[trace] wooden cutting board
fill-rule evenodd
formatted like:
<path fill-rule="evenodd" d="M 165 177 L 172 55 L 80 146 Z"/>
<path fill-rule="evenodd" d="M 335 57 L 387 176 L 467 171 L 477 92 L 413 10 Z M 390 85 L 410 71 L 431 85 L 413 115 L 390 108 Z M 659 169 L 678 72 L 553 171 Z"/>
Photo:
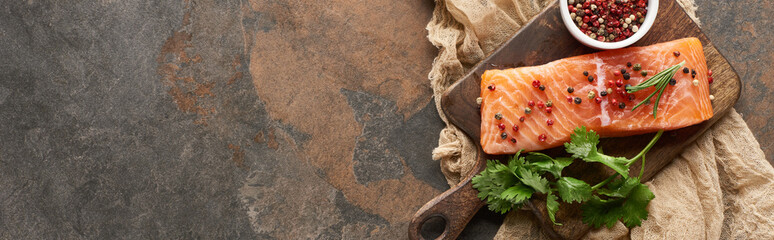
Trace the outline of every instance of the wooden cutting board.
<path fill-rule="evenodd" d="M 445 231 L 438 239 L 455 239 L 475 213 L 485 204 L 476 197 L 477 191 L 471 187 L 470 178 L 484 169 L 486 159 L 502 159 L 507 156 L 493 156 L 485 154 L 478 143 L 480 138 L 480 115 L 475 100 L 480 94 L 480 76 L 488 69 L 539 65 L 562 58 L 594 52 L 594 50 L 584 46 L 573 38 L 562 23 L 558 3 L 554 2 L 519 31 L 501 47 L 469 71 L 463 79 L 454 85 L 444 94 L 441 105 L 451 123 L 463 130 L 478 146 L 476 165 L 472 174 L 468 176 L 459 184 L 430 201 L 415 214 L 409 227 L 409 239 L 419 239 L 421 226 L 430 217 L 442 217 L 446 223 Z M 741 83 L 738 75 L 700 29 L 674 0 L 660 1 L 658 15 L 652 29 L 634 46 L 643 46 L 688 37 L 696 37 L 701 40 L 708 66 L 713 71 L 714 83 L 710 85 L 710 92 L 716 97 L 713 102 L 714 117 L 700 124 L 685 128 L 664 133 L 656 145 L 648 154 L 644 177 L 644 181 L 649 180 L 681 152 L 684 147 L 691 143 L 729 110 L 739 98 Z M 544 199 L 537 197 L 526 205 L 535 215 L 545 234 L 554 239 L 578 239 L 589 231 L 590 227 L 582 223 L 579 204 L 562 204 L 556 220 L 564 226 L 554 226 L 547 218 Z M 634 157 L 647 143 L 654 134 L 627 137 L 602 139 L 600 145 L 608 155 Z M 581 179 L 595 183 L 614 173 L 600 164 L 585 164 L 577 162 L 564 171 L 569 176 L 585 176 Z M 556 148 L 544 152 L 550 155 L 564 154 L 563 149 Z M 639 162 L 631 169 L 640 169 Z"/>

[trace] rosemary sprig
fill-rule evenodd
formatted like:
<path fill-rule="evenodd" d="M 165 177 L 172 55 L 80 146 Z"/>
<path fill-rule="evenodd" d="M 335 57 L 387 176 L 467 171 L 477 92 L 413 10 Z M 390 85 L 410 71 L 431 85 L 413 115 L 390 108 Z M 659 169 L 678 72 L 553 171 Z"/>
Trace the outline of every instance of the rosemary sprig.
<path fill-rule="evenodd" d="M 650 87 L 655 86 L 656 90 L 639 103 L 632 108 L 632 112 L 633 111 L 643 104 L 650 100 L 650 98 L 658 92 L 658 96 L 655 100 L 653 111 L 654 119 L 657 115 L 658 104 L 663 93 L 670 80 L 673 78 L 678 69 L 679 69 L 686 63 L 683 61 L 678 64 L 660 72 L 648 79 L 635 86 L 631 86 L 626 88 L 628 93 L 633 93 Z"/>

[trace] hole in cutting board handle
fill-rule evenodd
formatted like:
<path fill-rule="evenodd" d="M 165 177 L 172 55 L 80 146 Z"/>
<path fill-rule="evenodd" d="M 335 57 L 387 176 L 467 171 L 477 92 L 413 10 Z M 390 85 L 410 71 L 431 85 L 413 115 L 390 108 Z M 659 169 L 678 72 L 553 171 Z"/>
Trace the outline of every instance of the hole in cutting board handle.
<path fill-rule="evenodd" d="M 446 234 L 449 228 L 449 223 L 445 216 L 441 214 L 436 214 L 430 216 L 422 222 L 420 224 L 420 228 L 419 235 L 420 239 L 442 239 Z"/>

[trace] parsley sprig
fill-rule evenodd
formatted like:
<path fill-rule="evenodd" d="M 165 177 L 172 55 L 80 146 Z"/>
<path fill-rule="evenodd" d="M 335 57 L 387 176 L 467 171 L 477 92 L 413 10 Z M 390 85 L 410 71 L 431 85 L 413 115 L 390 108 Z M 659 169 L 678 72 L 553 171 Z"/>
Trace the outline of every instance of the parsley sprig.
<path fill-rule="evenodd" d="M 655 86 L 656 90 L 645 98 L 645 99 L 633 107 L 632 110 L 633 111 L 645 103 L 649 102 L 651 97 L 658 93 L 658 95 L 655 101 L 653 111 L 653 117 L 656 118 L 657 111 L 659 102 L 662 95 L 665 89 L 669 82 L 674 76 L 678 69 L 679 69 L 686 63 L 683 60 L 682 62 L 658 73 L 646 80 L 635 86 L 626 87 L 627 93 L 633 93 L 650 87 Z"/>
<path fill-rule="evenodd" d="M 648 218 L 647 205 L 655 196 L 646 185 L 640 182 L 644 171 L 645 155 L 655 144 L 664 131 L 659 131 L 644 149 L 634 157 L 630 159 L 605 155 L 598 149 L 599 137 L 594 131 L 587 131 L 584 126 L 575 129 L 570 142 L 565 143 L 565 149 L 573 158 L 553 158 L 541 153 L 532 152 L 525 154 L 517 153 L 505 164 L 495 160 L 488 160 L 486 169 L 472 179 L 473 187 L 479 191 L 478 197 L 487 202 L 490 210 L 503 214 L 512 209 L 517 209 L 536 194 L 545 194 L 547 211 L 552 222 L 557 225 L 562 225 L 556 222 L 555 216 L 560 206 L 560 200 L 566 203 L 576 202 L 581 203 L 583 222 L 597 228 L 603 225 L 611 228 L 619 219 L 628 227 L 640 226 L 642 221 Z M 613 175 L 593 186 L 581 180 L 567 176 L 562 176 L 562 170 L 573 162 L 575 158 L 591 163 L 602 163 L 617 172 Z M 639 177 L 629 177 L 629 167 L 640 158 L 642 161 Z"/>

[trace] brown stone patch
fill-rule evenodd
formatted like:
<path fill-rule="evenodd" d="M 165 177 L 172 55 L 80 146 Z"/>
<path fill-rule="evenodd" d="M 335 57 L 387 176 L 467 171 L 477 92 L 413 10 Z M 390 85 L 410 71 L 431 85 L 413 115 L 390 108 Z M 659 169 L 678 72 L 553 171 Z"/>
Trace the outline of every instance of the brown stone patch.
<path fill-rule="evenodd" d="M 702 1 L 697 11 L 703 22 L 703 30 L 710 38 L 721 53 L 727 58 L 742 80 L 743 85 L 739 101 L 735 105 L 736 110 L 741 114 L 758 141 L 770 162 L 774 164 L 774 119 L 771 114 L 774 110 L 773 104 L 767 104 L 774 101 L 774 95 L 770 94 L 774 86 L 774 81 L 771 81 L 774 70 L 770 67 L 774 57 L 770 52 L 774 52 L 774 46 L 769 40 L 774 34 L 768 17 L 761 17 L 774 10 L 774 5 L 766 4 L 759 0 L 741 0 L 737 1 Z"/>
<path fill-rule="evenodd" d="M 261 143 L 265 142 L 264 136 L 264 132 L 262 131 L 261 131 L 257 133 L 253 139 L 254 142 L 257 143 Z"/>
<path fill-rule="evenodd" d="M 191 69 L 202 62 L 203 58 L 199 54 L 195 54 L 193 58 L 189 57 L 189 52 L 193 46 L 191 42 L 194 35 L 190 32 L 191 16 L 191 2 L 185 1 L 186 5 L 181 28 L 165 41 L 157 58 L 158 67 L 157 72 L 161 77 L 161 81 L 166 85 L 170 87 L 167 92 L 174 100 L 179 110 L 188 113 L 194 113 L 200 117 L 193 122 L 197 124 L 207 125 L 207 120 L 208 116 L 216 111 L 214 107 L 207 103 L 209 98 L 215 97 L 211 89 L 215 86 L 215 82 L 208 82 L 195 79 Z"/>
<path fill-rule="evenodd" d="M 275 129 L 273 128 L 272 127 L 269 131 L 268 135 L 267 146 L 270 148 L 277 150 L 279 146 L 275 136 Z"/>
<path fill-rule="evenodd" d="M 194 94 L 198 97 L 203 97 L 206 95 L 210 97 L 214 97 L 215 96 L 211 91 L 212 89 L 215 84 L 215 82 L 209 82 L 211 83 L 197 84 L 196 85 L 196 89 L 195 87 Z"/>
<path fill-rule="evenodd" d="M 292 126 L 297 130 L 310 135 L 310 139 L 297 155 L 299 159 L 306 159 L 313 167 L 321 170 L 324 180 L 343 193 L 348 201 L 367 212 L 380 215 L 394 226 L 388 232 L 405 232 L 405 225 L 416 210 L 439 192 L 413 176 L 404 163 L 404 174 L 400 178 L 371 182 L 366 186 L 357 183 L 353 171 L 353 150 L 357 136 L 362 132 L 362 126 L 355 121 L 353 113 L 339 89 L 343 88 L 375 94 L 397 103 L 398 111 L 405 119 L 426 105 L 430 98 L 430 88 L 426 77 L 434 50 L 426 40 L 424 26 L 430 13 L 414 5 L 421 3 L 399 4 L 389 1 L 372 1 L 367 4 L 350 5 L 343 2 L 290 1 L 279 3 L 273 1 L 251 0 L 249 8 L 242 12 L 276 19 L 276 26 L 270 31 L 256 30 L 254 26 L 243 26 L 247 39 L 252 39 L 250 51 L 250 72 L 259 97 L 266 103 L 267 111 L 272 118 Z M 423 16 L 427 19 L 418 20 L 416 16 Z M 425 47 L 426 50 L 407 50 Z M 269 132 L 269 144 L 273 133 Z"/>
<path fill-rule="evenodd" d="M 241 149 L 241 146 L 234 145 L 229 143 L 228 148 L 232 150 L 233 150 L 232 159 L 236 166 L 243 169 L 249 169 L 245 164 L 245 154 L 244 150 Z"/>

